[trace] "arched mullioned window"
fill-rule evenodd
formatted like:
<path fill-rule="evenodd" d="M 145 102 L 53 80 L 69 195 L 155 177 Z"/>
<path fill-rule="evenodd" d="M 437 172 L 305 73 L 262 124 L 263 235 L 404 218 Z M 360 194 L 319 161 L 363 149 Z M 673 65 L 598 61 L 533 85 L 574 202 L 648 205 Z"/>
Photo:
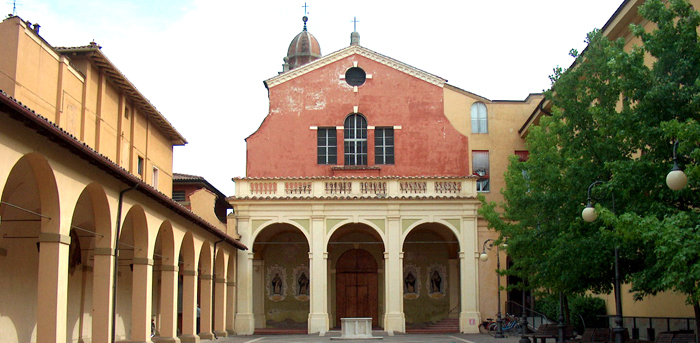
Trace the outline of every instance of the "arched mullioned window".
<path fill-rule="evenodd" d="M 367 122 L 363 115 L 357 114 L 351 114 L 346 119 L 344 125 L 344 149 L 345 165 L 367 165 Z"/>
<path fill-rule="evenodd" d="M 488 122 L 487 109 L 485 104 L 481 102 L 475 102 L 471 107 L 471 113 L 472 133 L 488 133 Z"/>

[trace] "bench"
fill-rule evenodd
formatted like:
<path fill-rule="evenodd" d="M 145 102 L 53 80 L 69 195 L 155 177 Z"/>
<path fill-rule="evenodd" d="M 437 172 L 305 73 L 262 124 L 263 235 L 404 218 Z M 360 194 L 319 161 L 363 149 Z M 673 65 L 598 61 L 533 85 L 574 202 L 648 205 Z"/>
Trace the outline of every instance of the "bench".
<path fill-rule="evenodd" d="M 609 338 L 611 333 L 608 328 L 586 328 L 580 339 L 575 339 L 566 342 L 577 343 L 602 343 L 607 342 Z"/>
<path fill-rule="evenodd" d="M 533 334 L 525 335 L 527 337 L 532 337 L 535 343 L 536 343 L 539 338 L 541 343 L 546 343 L 547 338 L 558 339 L 558 324 L 541 324 Z M 574 329 L 572 325 L 566 325 L 564 329 L 564 339 L 567 340 L 577 337 L 574 333 Z"/>
<path fill-rule="evenodd" d="M 675 332 L 665 332 L 663 333 L 659 333 L 656 340 L 656 343 L 695 343 L 695 333 Z"/>

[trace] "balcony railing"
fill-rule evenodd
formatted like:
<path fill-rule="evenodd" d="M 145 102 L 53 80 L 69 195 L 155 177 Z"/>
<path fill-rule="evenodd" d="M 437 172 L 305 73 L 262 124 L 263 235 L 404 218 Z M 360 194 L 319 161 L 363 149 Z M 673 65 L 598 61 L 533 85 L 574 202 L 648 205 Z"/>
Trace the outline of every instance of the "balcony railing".
<path fill-rule="evenodd" d="M 373 178 L 369 177 L 360 177 L 356 178 L 294 178 L 287 179 L 277 178 L 271 179 L 259 178 L 236 178 L 236 198 L 284 198 L 335 197 L 394 198 L 417 198 L 430 197 L 451 198 L 476 197 L 476 177 L 437 177 L 433 178 L 421 177 L 398 177 L 394 178 L 382 177 Z"/>

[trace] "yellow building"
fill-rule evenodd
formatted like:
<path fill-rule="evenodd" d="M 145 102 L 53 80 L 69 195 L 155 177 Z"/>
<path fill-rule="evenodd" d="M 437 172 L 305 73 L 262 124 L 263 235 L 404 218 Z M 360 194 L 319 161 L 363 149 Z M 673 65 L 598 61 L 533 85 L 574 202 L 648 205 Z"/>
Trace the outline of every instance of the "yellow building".
<path fill-rule="evenodd" d="M 692 330 L 693 326 L 687 319 L 695 317 L 693 307 L 685 303 L 686 296 L 673 292 L 661 293 L 653 297 L 647 297 L 641 301 L 635 301 L 630 292 L 630 285 L 623 285 L 621 290 L 622 296 L 622 311 L 624 318 L 624 327 L 640 329 L 640 338 L 653 340 L 653 336 L 648 338 L 646 328 L 653 328 L 656 333 L 665 331 L 682 330 Z M 625 0 L 601 29 L 602 33 L 611 40 L 624 39 L 625 49 L 630 50 L 636 45 L 642 45 L 640 39 L 632 34 L 629 28 L 631 24 L 640 25 L 648 31 L 655 29 L 654 24 L 641 17 L 637 8 L 643 4 L 645 0 Z M 526 136 L 530 127 L 538 124 L 541 116 L 550 115 L 551 107 L 550 102 L 545 100 L 530 116 L 520 130 L 523 138 Z M 608 315 L 615 314 L 615 301 L 614 294 L 600 296 L 606 301 Z M 687 0 L 696 9 L 700 8 L 700 0 Z M 676 318 L 667 322 L 666 318 Z"/>
<path fill-rule="evenodd" d="M 171 125 L 104 55 L 96 44 L 73 48 L 54 48 L 38 34 L 37 28 L 17 17 L 9 17 L 0 23 L 0 188 L 0 326 L 0 342 L 71 342 L 150 341 L 152 333 L 163 342 L 191 342 L 233 333 L 234 286 L 236 250 L 247 248 L 226 233 L 226 227 L 208 222 L 171 199 L 173 146 L 186 144 L 186 140 Z M 216 218 L 212 208 L 202 216 Z"/>

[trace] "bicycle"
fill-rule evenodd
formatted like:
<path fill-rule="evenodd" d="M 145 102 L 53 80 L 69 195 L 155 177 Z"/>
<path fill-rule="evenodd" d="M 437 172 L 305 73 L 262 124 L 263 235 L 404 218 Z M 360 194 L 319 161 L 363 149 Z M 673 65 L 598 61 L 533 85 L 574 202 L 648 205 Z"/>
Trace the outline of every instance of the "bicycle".
<path fill-rule="evenodd" d="M 512 315 L 506 314 L 504 318 L 502 318 L 501 323 L 501 333 L 506 334 L 506 333 L 511 334 L 518 334 L 521 330 L 521 325 L 518 318 Z M 490 322 L 488 326 L 488 332 L 491 336 L 495 336 L 495 335 L 498 330 L 498 322 Z"/>
<path fill-rule="evenodd" d="M 492 318 L 486 318 L 486 320 L 482 322 L 479 326 L 479 329 L 480 333 L 484 334 L 489 332 L 489 327 L 491 324 L 495 324 L 495 323 Z"/>

